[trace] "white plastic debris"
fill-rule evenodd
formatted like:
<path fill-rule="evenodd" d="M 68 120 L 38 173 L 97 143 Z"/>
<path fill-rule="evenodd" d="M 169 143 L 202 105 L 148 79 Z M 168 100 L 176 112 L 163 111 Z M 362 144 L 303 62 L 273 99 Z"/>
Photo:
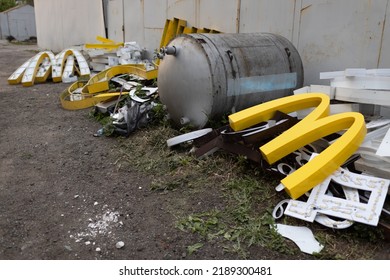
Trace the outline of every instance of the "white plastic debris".
<path fill-rule="evenodd" d="M 305 227 L 292 226 L 281 224 L 275 224 L 275 230 L 281 235 L 293 241 L 299 248 L 303 252 L 309 254 L 318 253 L 322 250 L 324 246 L 319 243 L 314 237 L 312 232 L 309 228 Z"/>
<path fill-rule="evenodd" d="M 208 133 L 212 131 L 212 129 L 210 128 L 206 128 L 204 129 L 198 130 L 184 134 L 168 139 L 167 142 L 168 147 L 169 147 L 193 140 L 207 134 Z"/>

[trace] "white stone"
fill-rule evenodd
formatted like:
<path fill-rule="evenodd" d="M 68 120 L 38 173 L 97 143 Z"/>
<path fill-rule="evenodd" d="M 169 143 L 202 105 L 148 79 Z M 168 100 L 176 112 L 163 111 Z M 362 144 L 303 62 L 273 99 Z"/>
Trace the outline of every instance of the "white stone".
<path fill-rule="evenodd" d="M 124 243 L 123 241 L 120 241 L 116 243 L 116 248 L 119 249 L 123 248 L 125 244 Z"/>

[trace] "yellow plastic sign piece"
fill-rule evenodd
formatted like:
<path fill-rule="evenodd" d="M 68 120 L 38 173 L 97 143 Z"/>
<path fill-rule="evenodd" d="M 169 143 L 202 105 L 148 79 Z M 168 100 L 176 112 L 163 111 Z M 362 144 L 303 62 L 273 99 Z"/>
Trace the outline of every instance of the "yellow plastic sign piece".
<path fill-rule="evenodd" d="M 285 187 L 287 193 L 294 199 L 298 198 L 324 180 L 336 170 L 358 149 L 364 138 L 366 133 L 366 128 L 364 118 L 362 114 L 353 112 L 339 114 L 328 116 L 329 112 L 330 101 L 327 95 L 320 93 L 305 94 L 290 96 L 267 102 L 238 112 L 229 116 L 230 127 L 235 131 L 244 129 L 266 120 L 272 118 L 276 111 L 280 111 L 286 114 L 308 108 L 316 107 L 311 113 L 298 123 L 271 141 L 260 147 L 260 151 L 267 162 L 271 164 L 302 147 L 314 141 L 338 131 L 347 129 L 345 133 L 331 145 L 312 160 L 282 180 L 281 182 Z"/>
<path fill-rule="evenodd" d="M 121 94 L 120 92 L 106 93 L 96 94 L 98 95 L 90 94 L 85 94 L 83 93 L 74 95 L 73 92 L 82 87 L 86 84 L 82 82 L 74 82 L 68 89 L 64 91 L 60 94 L 60 98 L 61 104 L 64 109 L 71 110 L 78 110 L 87 108 L 92 107 L 101 102 L 109 101 L 111 99 L 116 98 Z M 73 95 L 73 100 L 72 98 Z"/>
<path fill-rule="evenodd" d="M 100 72 L 91 78 L 81 92 L 86 93 L 97 93 L 109 90 L 109 83 L 110 79 L 118 75 L 125 74 L 133 74 L 141 77 L 145 79 L 150 80 L 157 78 L 157 70 L 155 69 L 147 71 L 144 65 L 140 64 L 129 64 L 125 65 L 121 65 L 113 66 L 107 69 Z"/>
<path fill-rule="evenodd" d="M 97 36 L 96 39 L 97 40 L 101 42 L 102 43 L 88 43 L 84 45 L 86 47 L 84 48 L 102 49 L 106 49 L 110 51 L 111 51 L 124 46 L 124 43 L 122 42 L 116 42 L 110 39 L 99 36 Z"/>
<path fill-rule="evenodd" d="M 108 101 L 122 94 L 128 94 L 128 92 L 119 93 L 119 92 L 110 93 L 106 92 L 109 88 L 109 82 L 111 78 L 121 74 L 133 74 L 147 80 L 153 80 L 157 75 L 157 69 L 147 70 L 142 64 L 131 64 L 127 65 L 122 65 L 114 66 L 101 72 L 89 79 L 88 83 L 79 81 L 74 83 L 65 91 L 60 96 L 60 100 L 63 108 L 69 110 L 76 110 L 83 109 L 94 106 L 100 102 Z M 79 92 L 76 95 L 75 92 Z"/>

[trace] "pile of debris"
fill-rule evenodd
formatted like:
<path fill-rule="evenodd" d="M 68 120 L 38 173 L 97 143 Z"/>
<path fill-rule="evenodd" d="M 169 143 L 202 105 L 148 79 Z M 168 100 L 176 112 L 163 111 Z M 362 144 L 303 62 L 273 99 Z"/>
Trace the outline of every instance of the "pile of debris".
<path fill-rule="evenodd" d="M 331 78 L 331 86 L 314 85 L 296 90 L 294 95 L 274 100 L 240 111 L 229 116 L 229 125 L 214 129 L 206 128 L 166 140 L 169 147 L 189 142 L 193 144 L 195 157 L 202 158 L 208 156 L 219 150 L 243 156 L 267 170 L 280 174 L 283 178 L 276 188 L 277 191 L 285 190 L 291 199 L 281 201 L 275 208 L 274 215 L 275 220 L 280 218 L 283 214 L 310 222 L 315 222 L 334 229 L 345 229 L 357 222 L 375 226 L 380 225 L 385 231 L 387 239 L 390 234 L 390 203 L 389 196 L 390 174 L 388 167 L 390 152 L 390 118 L 387 107 L 390 99 L 386 98 L 390 92 L 390 69 L 346 69 L 345 71 L 321 73 L 321 78 Z M 303 239 L 291 232 L 301 232 L 303 228 L 293 227 L 277 224 L 275 229 L 285 236 Z M 304 250 L 311 253 L 318 252 L 323 248 L 314 242 L 312 248 Z"/>
<path fill-rule="evenodd" d="M 147 50 L 140 47 L 135 41 L 122 43 L 117 43 L 109 39 L 98 36 L 97 35 L 96 39 L 101 42 L 95 44 L 89 43 L 84 45 L 84 51 L 89 58 L 89 64 L 92 71 L 96 72 L 100 72 L 108 69 L 113 66 L 120 65 L 142 65 L 148 70 L 157 69 L 151 60 L 147 59 L 146 54 Z"/>

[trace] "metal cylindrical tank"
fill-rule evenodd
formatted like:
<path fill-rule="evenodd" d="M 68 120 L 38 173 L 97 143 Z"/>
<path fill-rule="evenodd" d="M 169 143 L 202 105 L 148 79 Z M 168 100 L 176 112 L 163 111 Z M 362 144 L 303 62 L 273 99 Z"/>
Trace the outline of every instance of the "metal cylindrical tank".
<path fill-rule="evenodd" d="M 203 128 L 210 119 L 234 112 L 271 100 L 291 95 L 293 90 L 303 86 L 303 68 L 301 59 L 296 49 L 289 40 L 279 35 L 267 33 L 248 33 L 246 34 L 184 34 L 172 39 L 165 49 L 165 55 L 161 58 L 158 74 L 158 84 L 160 99 L 167 108 L 170 118 L 179 125 L 190 124 L 198 128 Z"/>

